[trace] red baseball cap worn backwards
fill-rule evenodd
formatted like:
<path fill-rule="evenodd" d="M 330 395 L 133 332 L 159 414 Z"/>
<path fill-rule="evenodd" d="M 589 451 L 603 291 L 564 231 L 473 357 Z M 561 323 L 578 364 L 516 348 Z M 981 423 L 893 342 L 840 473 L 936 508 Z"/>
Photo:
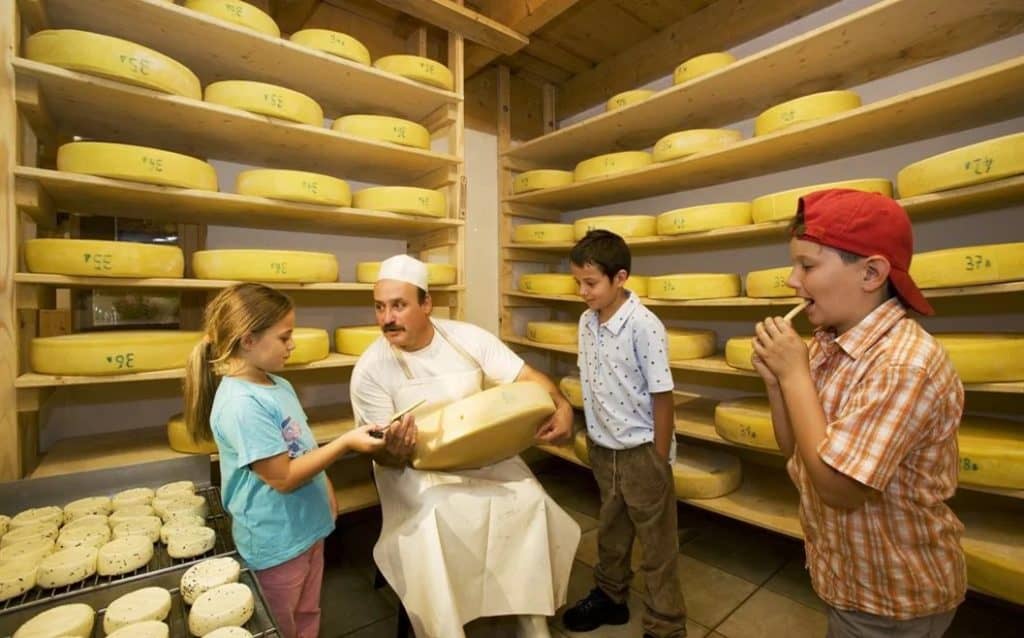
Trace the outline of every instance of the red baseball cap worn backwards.
<path fill-rule="evenodd" d="M 933 315 L 934 311 L 910 276 L 909 270 L 913 254 L 913 235 L 910 220 L 904 208 L 895 200 L 880 194 L 847 189 L 831 189 L 809 193 L 799 200 L 798 213 L 803 215 L 804 226 L 796 237 L 862 256 L 882 255 L 890 262 L 889 279 L 903 303 L 922 315 Z"/>

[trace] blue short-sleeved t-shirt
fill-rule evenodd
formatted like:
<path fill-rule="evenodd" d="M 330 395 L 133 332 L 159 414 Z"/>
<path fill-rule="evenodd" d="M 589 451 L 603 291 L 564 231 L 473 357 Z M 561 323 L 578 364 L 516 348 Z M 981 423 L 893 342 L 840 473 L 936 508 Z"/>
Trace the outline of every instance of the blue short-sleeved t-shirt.
<path fill-rule="evenodd" d="M 233 519 L 232 531 L 239 554 L 255 569 L 264 569 L 278 565 L 297 556 L 333 531 L 334 523 L 330 511 L 325 473 L 320 472 L 311 481 L 288 494 L 280 493 L 265 483 L 250 467 L 251 463 L 287 452 L 292 459 L 318 447 L 290 382 L 270 374 L 273 385 L 265 386 L 231 377 L 223 377 L 216 393 L 211 414 L 211 425 L 219 451 L 223 503 Z"/>

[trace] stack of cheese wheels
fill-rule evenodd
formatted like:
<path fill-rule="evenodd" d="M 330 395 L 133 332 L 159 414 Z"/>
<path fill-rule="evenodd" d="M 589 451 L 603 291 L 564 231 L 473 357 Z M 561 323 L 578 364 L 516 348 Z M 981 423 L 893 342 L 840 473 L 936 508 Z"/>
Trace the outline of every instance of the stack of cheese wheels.
<path fill-rule="evenodd" d="M 518 243 L 572 243 L 575 239 L 574 228 L 572 224 L 541 223 L 537 224 L 523 224 L 515 227 L 512 234 L 512 241 Z"/>
<path fill-rule="evenodd" d="M 606 112 L 612 111 L 645 101 L 654 95 L 655 91 L 647 89 L 633 89 L 616 94 L 607 100 L 606 105 Z"/>
<path fill-rule="evenodd" d="M 651 164 L 653 160 L 652 155 L 645 151 L 625 151 L 600 155 L 579 162 L 574 169 L 574 181 L 579 182 L 611 176 L 645 167 Z"/>
<path fill-rule="evenodd" d="M 221 279 L 242 281 L 310 283 L 319 282 L 328 283 L 337 281 L 339 268 L 336 256 L 329 253 L 300 251 L 248 249 L 221 249 L 198 251 L 193 254 L 193 270 L 198 279 Z"/>
<path fill-rule="evenodd" d="M 412 464 L 416 469 L 448 470 L 484 466 L 514 455 L 533 445 L 537 428 L 554 412 L 555 407 L 550 395 L 541 385 L 531 382 L 517 382 L 491 388 L 437 409 L 416 413 L 418 433 Z"/>
<path fill-rule="evenodd" d="M 587 431 L 585 427 L 579 430 L 574 434 L 573 443 L 573 451 L 578 460 L 579 460 L 584 464 L 590 466 L 590 460 Z"/>
<path fill-rule="evenodd" d="M 314 28 L 301 30 L 292 34 L 289 39 L 294 43 L 321 51 L 365 65 L 371 65 L 370 53 L 365 45 L 355 38 L 346 34 L 331 30 Z"/>
<path fill-rule="evenodd" d="M 683 499 L 704 499 L 724 496 L 739 487 L 742 479 L 741 463 L 738 458 L 719 449 L 694 445 L 688 442 L 678 446 L 677 455 L 672 464 L 672 470 L 676 496 Z"/>
<path fill-rule="evenodd" d="M 536 321 L 532 321 L 527 323 L 527 338 L 534 342 L 558 345 L 577 345 L 578 324 L 573 322 Z"/>
<path fill-rule="evenodd" d="M 836 90 L 812 94 L 776 105 L 762 112 L 755 120 L 755 135 L 765 135 L 798 124 L 825 118 L 861 107 L 861 99 L 857 93 L 847 90 Z"/>
<path fill-rule="evenodd" d="M 243 583 L 228 583 L 206 591 L 197 598 L 189 611 L 188 620 L 189 631 L 195 636 L 204 637 L 218 629 L 229 627 L 241 627 L 251 618 L 255 610 L 255 600 L 251 589 Z"/>
<path fill-rule="evenodd" d="M 340 353 L 355 356 L 359 356 L 374 342 L 383 335 L 381 329 L 378 325 L 370 325 L 366 326 L 350 326 L 337 328 L 335 332 L 335 349 Z"/>
<path fill-rule="evenodd" d="M 204 101 L 257 114 L 311 126 L 322 127 L 324 119 L 323 110 L 316 101 L 302 93 L 283 87 L 262 82 L 235 80 L 224 80 L 207 85 L 204 91 Z"/>
<path fill-rule="evenodd" d="M 30 364 L 33 371 L 42 374 L 65 375 L 113 375 L 171 369 L 184 367 L 189 354 L 202 337 L 201 332 L 140 330 L 74 334 L 32 339 L 30 347 Z"/>
<path fill-rule="evenodd" d="M 732 54 L 725 52 L 714 52 L 696 56 L 685 61 L 675 68 L 673 76 L 673 84 L 679 84 L 723 68 L 733 63 L 737 60 Z"/>
<path fill-rule="evenodd" d="M 652 299 L 685 300 L 723 298 L 739 296 L 741 291 L 740 278 L 738 274 L 715 273 L 693 273 L 656 276 L 650 277 L 648 284 L 648 296 Z"/>
<path fill-rule="evenodd" d="M 212 440 L 208 441 L 196 441 L 189 432 L 182 414 L 178 414 L 170 418 L 167 423 L 167 434 L 169 446 L 175 451 L 188 454 L 216 454 L 218 450 L 216 442 Z"/>
<path fill-rule="evenodd" d="M 653 162 L 663 162 L 705 152 L 717 150 L 738 142 L 742 139 L 742 134 L 738 131 L 730 129 L 693 129 L 673 133 L 659 139 L 653 149 Z"/>
<path fill-rule="evenodd" d="M 239 194 L 293 202 L 319 204 L 335 206 L 350 206 L 352 201 L 349 185 L 343 180 L 331 176 L 301 171 L 270 169 L 253 169 L 238 173 L 235 190 Z"/>
<path fill-rule="evenodd" d="M 1020 530 L 1024 528 L 1024 517 L 1018 512 L 968 509 L 964 507 L 956 507 L 956 514 L 966 527 L 961 542 L 965 555 L 969 582 L 972 588 L 994 595 L 1019 605 L 1024 604 L 1024 545 L 1020 541 Z"/>
<path fill-rule="evenodd" d="M 648 297 L 650 277 L 630 274 L 623 287 L 633 292 L 639 297 Z"/>
<path fill-rule="evenodd" d="M 746 276 L 745 287 L 747 296 L 757 298 L 774 298 L 795 296 L 797 292 L 786 283 L 792 271 L 791 265 L 784 267 L 749 272 Z"/>
<path fill-rule="evenodd" d="M 333 130 L 356 137 L 391 143 L 421 149 L 430 149 L 431 134 L 424 126 L 412 121 L 396 117 L 377 115 L 365 115 L 357 114 L 344 116 L 335 120 L 332 126 Z"/>
<path fill-rule="evenodd" d="M 162 621 L 166 619 L 170 611 L 172 603 L 171 593 L 163 587 L 144 587 L 121 596 L 110 603 L 104 612 L 103 625 L 104 630 L 108 635 L 122 628 L 146 621 Z"/>
<path fill-rule="evenodd" d="M 962 382 L 966 384 L 979 383 L 994 383 L 1024 380 L 1024 333 L 949 333 L 934 335 L 949 356 Z"/>
<path fill-rule="evenodd" d="M 572 184 L 575 178 L 572 171 L 549 169 L 537 169 L 520 173 L 513 179 L 513 192 L 517 194 Z"/>
<path fill-rule="evenodd" d="M 988 284 L 1012 281 L 1024 280 L 1024 242 L 961 247 L 916 254 L 912 260 L 910 273 L 918 287 L 923 289 Z"/>
<path fill-rule="evenodd" d="M 125 241 L 113 241 L 46 238 L 28 240 L 25 245 L 25 258 L 29 272 L 81 276 L 106 277 L 129 277 L 138 278 L 147 277 L 180 278 L 184 276 L 184 255 L 178 246 L 164 246 Z"/>
<path fill-rule="evenodd" d="M 275 38 L 280 37 L 280 29 L 271 17 L 256 7 L 240 0 L 185 0 L 185 7 L 214 17 L 264 34 Z"/>
<path fill-rule="evenodd" d="M 42 30 L 27 38 L 24 43 L 24 55 L 28 59 L 153 90 L 199 100 L 202 94 L 199 80 L 187 67 L 169 57 L 143 46 L 114 37 L 76 30 Z"/>
<path fill-rule="evenodd" d="M 702 358 L 712 355 L 715 351 L 716 335 L 714 331 L 708 330 L 695 330 L 667 329 L 666 333 L 668 344 L 668 356 L 670 361 L 688 360 Z"/>
<path fill-rule="evenodd" d="M 432 217 L 445 217 L 447 213 L 447 200 L 443 192 L 425 188 L 393 186 L 369 187 L 355 193 L 353 199 L 353 205 L 357 208 Z"/>
<path fill-rule="evenodd" d="M 181 154 L 148 147 L 100 142 L 70 142 L 59 147 L 57 155 L 57 168 L 61 171 L 93 175 L 136 182 L 198 190 L 216 191 L 218 187 L 216 173 L 213 167 L 204 161 Z"/>
<path fill-rule="evenodd" d="M 571 274 L 559 273 L 535 273 L 522 275 L 519 280 L 519 288 L 522 292 L 541 295 L 577 295 L 578 291 L 577 283 Z"/>
<path fill-rule="evenodd" d="M 382 57 L 376 60 L 373 66 L 381 70 L 401 76 L 424 84 L 451 91 L 455 85 L 452 73 L 446 66 L 429 58 L 412 55 L 400 54 Z"/>
<path fill-rule="evenodd" d="M 297 365 L 306 364 L 325 359 L 329 354 L 329 336 L 326 330 L 317 328 L 295 328 L 292 333 L 292 337 L 295 347 L 290 354 L 287 363 L 289 365 Z"/>
<path fill-rule="evenodd" d="M 813 192 L 829 189 L 848 189 L 879 193 L 892 198 L 893 193 L 892 184 L 887 178 L 869 178 L 820 184 L 792 189 L 762 196 L 755 199 L 751 202 L 751 214 L 753 223 L 762 223 L 774 221 L 783 221 L 791 219 L 796 215 L 799 199 L 804 196 Z"/>
<path fill-rule="evenodd" d="M 959 481 L 964 484 L 1017 490 L 1024 489 L 1024 428 L 1020 422 L 976 416 L 963 416 L 958 433 L 960 465 Z"/>
<path fill-rule="evenodd" d="M 657 216 L 656 221 L 657 235 L 676 235 L 732 227 L 748 225 L 752 222 L 750 202 L 728 202 L 715 204 L 697 206 L 671 210 Z"/>
<path fill-rule="evenodd" d="M 761 449 L 778 451 L 779 447 L 774 434 L 769 403 L 765 397 L 750 397 L 720 402 L 715 406 L 714 417 L 715 430 L 725 440 L 742 445 Z"/>
<path fill-rule="evenodd" d="M 238 582 L 242 568 L 236 559 L 229 557 L 219 557 L 205 560 L 189 568 L 182 576 L 180 583 L 180 592 L 185 603 L 191 605 L 205 592 L 226 584 Z"/>
<path fill-rule="evenodd" d="M 457 270 L 455 265 L 439 263 L 427 263 L 428 279 L 428 286 L 453 285 L 457 280 Z M 361 262 L 356 265 L 356 281 L 362 283 L 375 283 L 378 279 L 381 262 Z"/>
<path fill-rule="evenodd" d="M 648 237 L 654 236 L 656 232 L 656 221 L 654 216 L 644 215 L 608 215 L 602 216 L 582 218 L 574 222 L 574 236 L 576 240 L 582 239 L 590 230 L 607 230 L 616 234 L 625 239 Z"/>
<path fill-rule="evenodd" d="M 583 395 L 580 377 L 568 376 L 562 378 L 559 382 L 559 389 L 574 408 L 583 409 Z"/>
<path fill-rule="evenodd" d="M 55 606 L 37 614 L 19 627 L 13 634 L 13 638 L 38 638 L 51 637 L 56 638 L 68 636 L 78 638 L 86 638 L 93 635 L 95 612 L 89 605 L 81 603 L 72 603 Z"/>
<path fill-rule="evenodd" d="M 1016 133 L 960 148 L 922 160 L 904 167 L 897 175 L 897 185 L 900 197 L 908 197 L 988 182 L 1024 173 L 1024 133 Z"/>
<path fill-rule="evenodd" d="M 727 340 L 725 347 L 725 359 L 727 364 L 732 367 L 738 369 L 753 371 L 754 367 L 751 361 L 753 354 L 753 345 L 752 341 L 753 337 L 736 337 Z M 805 344 L 810 344 L 811 337 L 803 336 Z"/>

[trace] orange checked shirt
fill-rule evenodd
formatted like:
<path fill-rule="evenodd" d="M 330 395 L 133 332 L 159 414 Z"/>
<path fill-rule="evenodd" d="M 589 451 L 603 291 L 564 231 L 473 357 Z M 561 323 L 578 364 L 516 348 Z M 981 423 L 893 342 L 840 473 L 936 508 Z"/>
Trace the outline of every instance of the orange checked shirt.
<path fill-rule="evenodd" d="M 958 472 L 957 432 L 964 404 L 963 387 L 945 351 L 907 313 L 895 297 L 885 302 L 841 337 L 819 329 L 810 347 L 810 371 L 826 416 L 827 432 L 817 452 L 826 464 L 881 493 L 855 510 L 834 509 L 821 501 L 798 454 L 791 457 L 786 468 L 801 493 L 800 517 L 806 540 L 806 555 L 814 589 L 825 602 L 838 609 L 860 611 L 897 619 L 907 619 L 949 611 L 963 600 L 966 587 L 965 559 L 959 542 L 964 527 L 944 501 L 954 496 Z"/>

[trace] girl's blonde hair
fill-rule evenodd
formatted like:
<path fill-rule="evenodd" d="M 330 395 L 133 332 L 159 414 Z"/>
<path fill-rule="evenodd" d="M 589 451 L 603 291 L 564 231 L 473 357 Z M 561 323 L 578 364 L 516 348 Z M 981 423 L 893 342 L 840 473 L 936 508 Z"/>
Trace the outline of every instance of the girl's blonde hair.
<path fill-rule="evenodd" d="M 184 415 L 187 428 L 194 441 L 211 441 L 213 437 L 210 422 L 210 413 L 220 376 L 228 373 L 232 358 L 238 355 L 242 340 L 248 334 L 257 335 L 281 321 L 294 307 L 292 300 L 281 292 L 260 284 L 246 283 L 235 285 L 220 292 L 206 307 L 204 314 L 204 338 L 192 350 L 187 363 L 184 387 L 185 408 Z"/>

